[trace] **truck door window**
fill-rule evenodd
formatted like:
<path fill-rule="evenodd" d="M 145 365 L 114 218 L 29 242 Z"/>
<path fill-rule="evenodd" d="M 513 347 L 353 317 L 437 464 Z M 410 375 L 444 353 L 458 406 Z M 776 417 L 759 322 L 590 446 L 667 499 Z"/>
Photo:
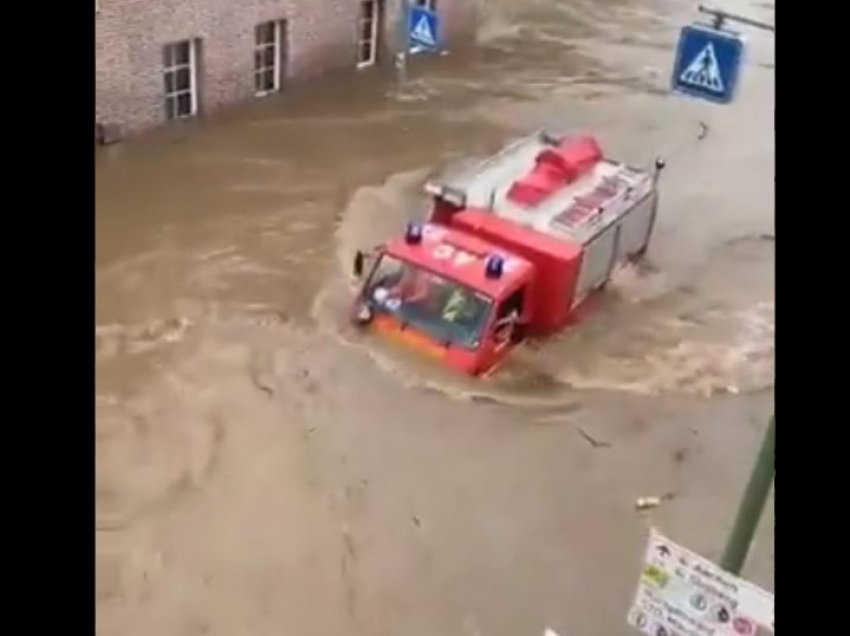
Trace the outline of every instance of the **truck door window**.
<path fill-rule="evenodd" d="M 522 315 L 524 306 L 525 288 L 523 287 L 516 291 L 504 301 L 501 303 L 497 316 L 497 322 L 504 319 L 515 313 L 517 317 Z"/>
<path fill-rule="evenodd" d="M 493 335 L 494 339 L 500 343 L 505 343 L 510 340 L 515 342 L 521 338 L 516 322 L 522 315 L 524 306 L 525 292 L 524 286 L 512 294 L 500 304 L 497 312 Z"/>

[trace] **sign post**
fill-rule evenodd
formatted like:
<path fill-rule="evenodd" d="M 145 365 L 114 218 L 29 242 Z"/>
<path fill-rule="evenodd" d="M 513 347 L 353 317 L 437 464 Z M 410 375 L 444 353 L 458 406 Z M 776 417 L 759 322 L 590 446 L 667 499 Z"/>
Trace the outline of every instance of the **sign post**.
<path fill-rule="evenodd" d="M 399 82 L 402 86 L 406 81 L 409 55 L 425 51 L 437 51 L 440 47 L 440 21 L 437 13 L 421 6 L 412 6 L 411 0 L 399 0 L 399 14 L 397 22 L 397 40 L 396 65 L 398 70 Z"/>
<path fill-rule="evenodd" d="M 775 467 L 775 416 L 772 415 L 754 467 L 740 504 L 734 524 L 721 560 L 721 567 L 732 574 L 739 574 L 745 561 L 768 498 L 773 480 Z"/>
<path fill-rule="evenodd" d="M 410 4 L 411 0 L 400 0 L 399 9 L 399 14 L 397 22 L 397 40 L 396 65 L 398 72 L 398 80 L 401 87 L 406 83 L 407 69 L 407 60 L 410 47 L 409 32 L 410 10 Z"/>
<path fill-rule="evenodd" d="M 699 4 L 698 11 L 712 16 L 714 20 L 713 27 L 718 30 L 722 29 L 726 20 L 729 20 L 768 31 L 775 32 L 775 26 L 743 16 L 736 15 L 725 11 L 708 8 Z"/>

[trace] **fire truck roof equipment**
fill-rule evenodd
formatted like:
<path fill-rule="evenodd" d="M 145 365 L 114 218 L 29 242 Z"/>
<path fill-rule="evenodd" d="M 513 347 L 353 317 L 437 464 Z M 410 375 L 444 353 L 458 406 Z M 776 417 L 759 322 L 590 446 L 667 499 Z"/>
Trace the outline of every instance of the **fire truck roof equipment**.
<path fill-rule="evenodd" d="M 637 202 L 649 194 L 653 187 L 653 173 L 604 158 L 596 139 L 587 136 L 558 138 L 543 131 L 513 143 L 492 157 L 463 172 L 426 185 L 426 191 L 439 197 L 451 196 L 452 202 L 461 207 L 485 210 L 495 216 L 560 240 L 585 245 L 606 227 L 620 218 Z"/>

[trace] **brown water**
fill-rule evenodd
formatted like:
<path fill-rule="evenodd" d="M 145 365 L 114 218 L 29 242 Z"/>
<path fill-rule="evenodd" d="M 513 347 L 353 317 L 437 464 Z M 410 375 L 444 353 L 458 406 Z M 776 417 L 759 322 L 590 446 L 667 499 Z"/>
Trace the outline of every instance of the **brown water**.
<path fill-rule="evenodd" d="M 695 15 L 689 3 L 667 1 L 491 0 L 482 3 L 482 24 L 473 50 L 415 63 L 404 89 L 379 72 L 355 75 L 100 151 L 97 161 L 97 419 L 98 629 L 101 634 L 539 634 L 547 624 L 567 634 L 625 634 L 624 619 L 645 530 L 630 508 L 636 496 L 676 491 L 677 497 L 658 514 L 665 530 L 709 556 L 716 555 L 773 396 L 773 40 L 754 31 L 738 101 L 722 109 L 669 96 L 665 87 L 677 28 Z M 354 336 L 343 323 L 352 250 L 379 242 L 425 208 L 419 186 L 430 172 L 492 152 L 512 137 L 545 125 L 593 131 L 615 157 L 641 164 L 666 154 L 662 212 L 646 268 L 620 271 L 589 321 L 549 342 L 523 348 L 503 372 L 482 383 L 457 378 L 379 342 Z M 751 576 L 772 587 L 772 533 L 768 526 L 751 563 Z M 728 7 L 770 21 L 773 10 L 738 0 Z M 579 429 L 612 445 L 590 447 Z M 696 142 L 703 121 L 710 134 Z"/>

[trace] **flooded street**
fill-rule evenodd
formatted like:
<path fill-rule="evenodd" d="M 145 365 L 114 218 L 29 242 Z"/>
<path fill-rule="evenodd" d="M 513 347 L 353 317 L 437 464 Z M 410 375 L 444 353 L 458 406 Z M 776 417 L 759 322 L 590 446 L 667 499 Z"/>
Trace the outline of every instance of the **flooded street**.
<path fill-rule="evenodd" d="M 101 636 L 400 634 L 481 636 L 538 635 L 549 625 L 562 636 L 624 636 L 648 522 L 633 511 L 637 496 L 671 494 L 652 519 L 665 533 L 712 559 L 720 554 L 773 402 L 774 254 L 773 37 L 748 30 L 748 58 L 736 103 L 720 108 L 667 94 L 677 30 L 697 17 L 694 4 L 668 0 L 483 0 L 476 46 L 415 64 L 402 92 L 389 74 L 367 73 L 330 81 L 100 151 L 96 155 L 97 619 Z M 352 254 L 385 239 L 426 208 L 421 183 L 435 171 L 491 153 L 512 138 L 546 126 L 593 132 L 611 156 L 639 165 L 666 156 L 659 221 L 645 267 L 621 271 L 593 308 L 593 316 L 552 341 L 526 346 L 499 374 L 472 383 L 351 331 L 345 322 Z M 744 573 L 773 590 L 773 523 L 771 502 Z M 729 0 L 723 8 L 773 22 L 773 4 Z"/>

